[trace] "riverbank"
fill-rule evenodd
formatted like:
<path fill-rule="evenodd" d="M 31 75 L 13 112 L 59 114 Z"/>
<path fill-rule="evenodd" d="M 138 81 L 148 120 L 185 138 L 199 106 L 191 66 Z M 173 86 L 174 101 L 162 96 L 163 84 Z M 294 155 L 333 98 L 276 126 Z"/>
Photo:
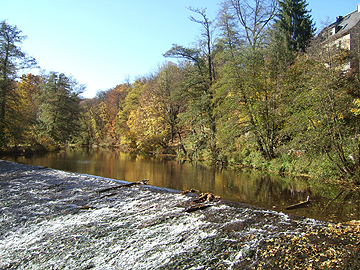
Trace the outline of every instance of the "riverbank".
<path fill-rule="evenodd" d="M 191 197 L 182 195 L 177 191 L 146 186 L 134 186 L 121 188 L 112 193 L 98 193 L 99 189 L 120 184 L 110 179 L 34 166 L 14 163 L 0 160 L 0 206 L 1 211 L 0 234 L 0 269 L 189 269 L 273 269 L 277 267 L 281 269 L 319 269 L 323 267 L 330 269 L 359 269 L 358 245 L 360 241 L 360 230 L 356 223 L 347 226 L 328 223 L 224 201 L 211 203 L 212 207 L 189 213 L 185 211 L 192 201 Z M 142 179 L 130 179 L 136 181 Z"/>

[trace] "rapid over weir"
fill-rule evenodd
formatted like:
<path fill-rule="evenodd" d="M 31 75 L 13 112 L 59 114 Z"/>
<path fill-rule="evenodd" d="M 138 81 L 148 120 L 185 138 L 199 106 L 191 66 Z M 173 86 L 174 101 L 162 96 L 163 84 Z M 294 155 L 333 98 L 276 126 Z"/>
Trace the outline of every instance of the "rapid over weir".
<path fill-rule="evenodd" d="M 282 213 L 224 201 L 213 201 L 209 207 L 192 212 L 186 211 L 194 198 L 174 190 L 156 188 L 148 185 L 128 185 L 117 189 L 113 196 L 104 196 L 97 191 L 104 188 L 127 183 L 110 179 L 9 162 L 0 160 L 0 269 L 248 269 L 271 269 L 279 258 L 279 254 L 271 253 L 271 245 L 279 239 L 288 239 L 289 243 L 296 239 L 308 238 L 308 244 L 317 247 L 316 239 L 308 236 L 313 232 L 321 232 L 329 227 L 328 223 L 311 219 L 292 216 Z M 330 235 L 323 234 L 320 245 L 324 250 L 326 257 L 326 248 L 339 252 L 344 265 L 355 247 L 357 239 L 344 235 L 336 243 Z M 311 259 L 311 255 L 303 257 L 304 262 Z M 337 258 L 333 253 L 332 258 Z"/>

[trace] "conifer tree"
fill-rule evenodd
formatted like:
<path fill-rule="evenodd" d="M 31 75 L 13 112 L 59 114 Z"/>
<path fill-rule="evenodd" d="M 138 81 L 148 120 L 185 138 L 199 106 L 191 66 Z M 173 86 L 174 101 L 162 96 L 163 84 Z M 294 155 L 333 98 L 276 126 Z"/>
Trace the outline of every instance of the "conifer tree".
<path fill-rule="evenodd" d="M 312 19 L 307 8 L 308 5 L 305 0 L 280 0 L 279 3 L 280 9 L 276 23 L 276 27 L 283 33 L 288 47 L 291 51 L 298 52 L 300 51 L 305 52 L 306 49 L 314 35 L 315 31 L 316 30 Z"/>
<path fill-rule="evenodd" d="M 41 93 L 39 98 L 41 103 L 39 115 L 39 130 L 43 131 L 43 133 L 48 135 L 55 143 L 60 144 L 68 141 L 70 142 L 77 134 L 80 129 L 79 125 L 80 111 L 80 107 L 79 105 L 81 100 L 80 95 L 84 90 L 84 85 L 78 85 L 77 81 L 70 77 L 66 76 L 62 73 L 51 72 L 50 75 L 44 76 L 44 82 L 41 87 Z"/>

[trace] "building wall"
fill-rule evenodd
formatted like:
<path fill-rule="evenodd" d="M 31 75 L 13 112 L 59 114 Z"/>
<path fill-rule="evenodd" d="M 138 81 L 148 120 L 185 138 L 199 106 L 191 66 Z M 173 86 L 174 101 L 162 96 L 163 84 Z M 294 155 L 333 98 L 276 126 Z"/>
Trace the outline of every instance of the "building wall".
<path fill-rule="evenodd" d="M 360 35 L 360 22 L 350 30 L 351 38 L 351 50 L 354 50 L 359 52 L 358 47 L 359 49 L 360 41 L 359 43 Z"/>
<path fill-rule="evenodd" d="M 358 69 L 359 65 L 360 51 L 360 22 L 359 22 L 350 30 L 351 40 L 351 44 L 350 48 L 351 56 L 351 68 L 354 69 Z"/>
<path fill-rule="evenodd" d="M 349 50 L 351 49 L 351 35 L 352 34 L 348 33 L 347 34 L 326 44 L 326 46 L 334 47 L 342 49 Z"/>

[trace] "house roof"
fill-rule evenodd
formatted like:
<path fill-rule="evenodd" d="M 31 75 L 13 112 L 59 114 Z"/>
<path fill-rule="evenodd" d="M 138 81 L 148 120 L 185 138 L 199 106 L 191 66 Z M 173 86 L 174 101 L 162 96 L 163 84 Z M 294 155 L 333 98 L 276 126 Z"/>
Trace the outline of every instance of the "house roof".
<path fill-rule="evenodd" d="M 326 27 L 319 33 L 319 38 L 320 36 L 323 40 L 332 37 L 336 38 L 344 35 L 348 33 L 353 27 L 357 25 L 360 20 L 360 7 L 356 10 L 344 16 L 338 16 L 336 22 L 333 23 Z"/>

